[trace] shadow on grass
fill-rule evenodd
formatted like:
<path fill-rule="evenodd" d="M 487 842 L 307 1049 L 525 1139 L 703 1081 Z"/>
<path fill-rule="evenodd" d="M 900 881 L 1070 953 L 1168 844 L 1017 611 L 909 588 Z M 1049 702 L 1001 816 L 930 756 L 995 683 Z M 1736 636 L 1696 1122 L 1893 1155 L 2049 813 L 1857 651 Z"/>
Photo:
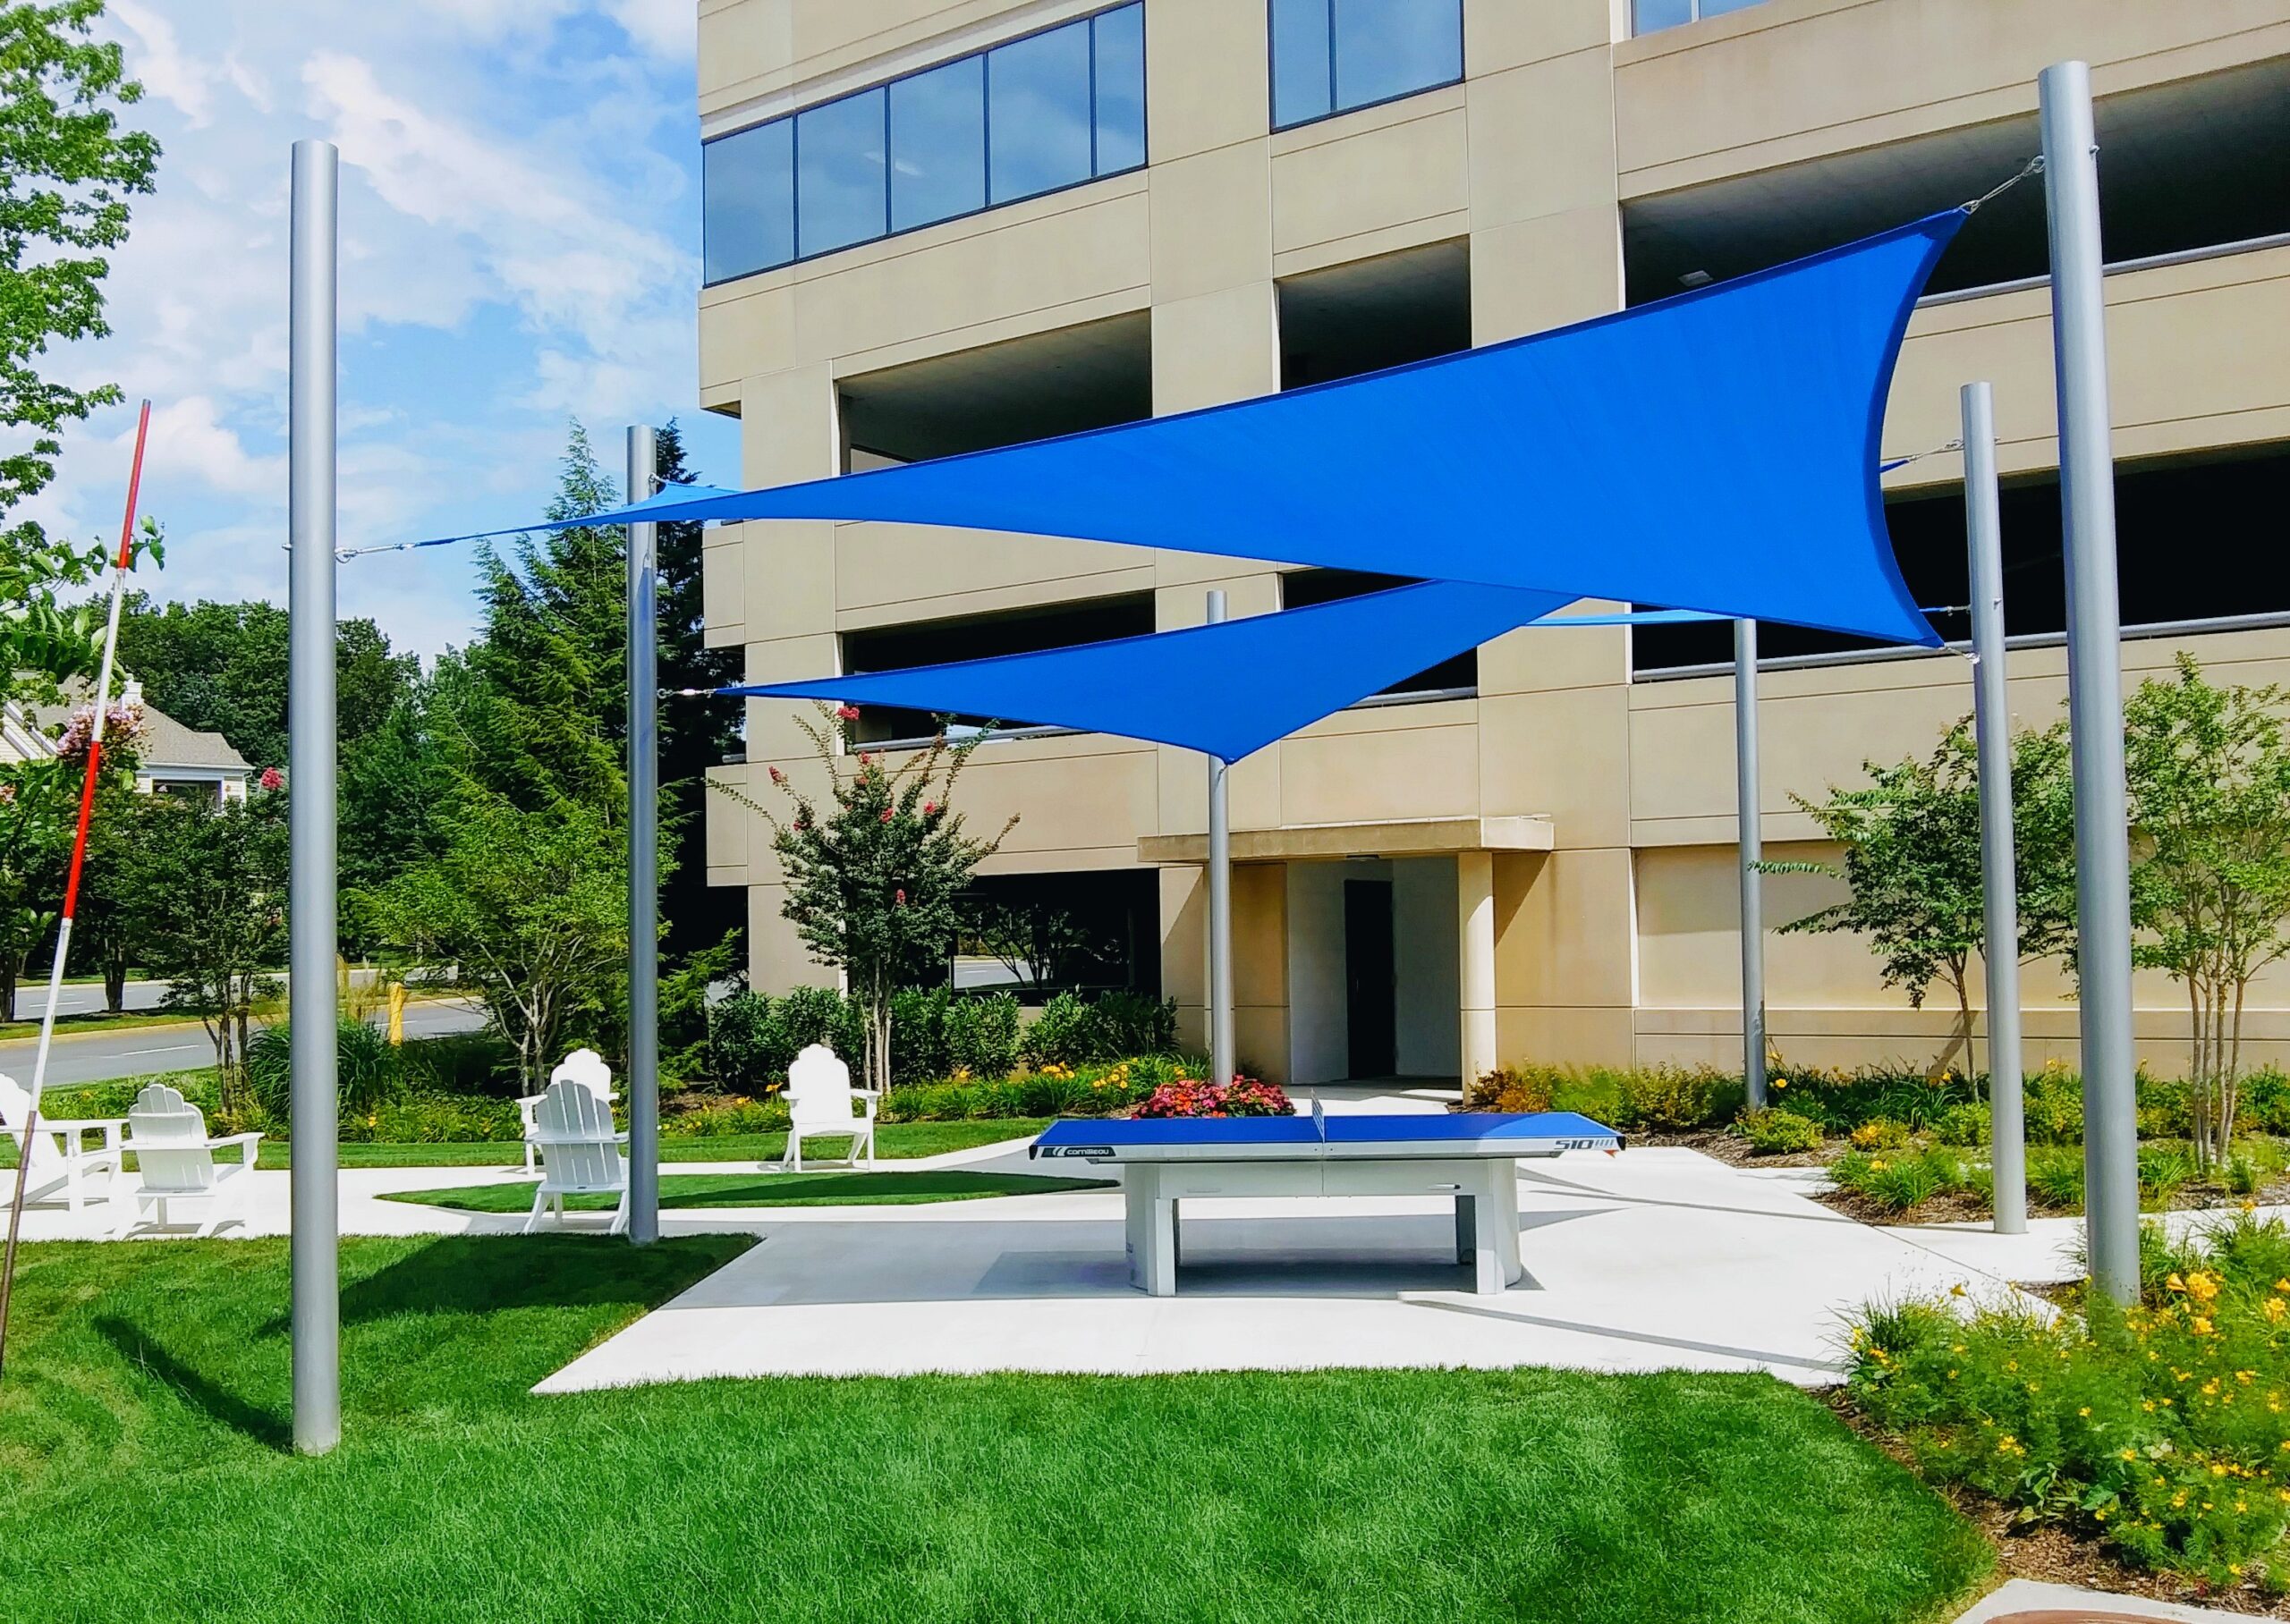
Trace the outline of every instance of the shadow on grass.
<path fill-rule="evenodd" d="M 751 1237 L 734 1235 L 683 1236 L 639 1248 L 623 1239 L 580 1235 L 442 1237 L 372 1273 L 345 1283 L 340 1302 L 345 1327 L 411 1315 L 482 1315 L 523 1308 L 652 1306 L 728 1263 L 753 1244 Z M 282 1318 L 272 1323 L 280 1332 L 288 1327 Z"/>
<path fill-rule="evenodd" d="M 1117 1188 L 1113 1180 L 941 1169 L 910 1172 L 840 1171 L 749 1174 L 669 1174 L 660 1180 L 660 1206 L 663 1211 L 734 1207 L 901 1205 Z M 520 1183 L 386 1193 L 386 1199 L 471 1212 L 513 1214 L 530 1210 L 533 1186 Z M 570 1211 L 606 1212 L 618 1202 L 616 1195 L 570 1195 L 564 1203 Z"/>
<path fill-rule="evenodd" d="M 277 1451 L 292 1451 L 292 1427 L 288 1420 L 242 1399 L 186 1365 L 131 1322 L 104 1315 L 94 1321 L 94 1329 L 125 1358 L 213 1420 Z"/>

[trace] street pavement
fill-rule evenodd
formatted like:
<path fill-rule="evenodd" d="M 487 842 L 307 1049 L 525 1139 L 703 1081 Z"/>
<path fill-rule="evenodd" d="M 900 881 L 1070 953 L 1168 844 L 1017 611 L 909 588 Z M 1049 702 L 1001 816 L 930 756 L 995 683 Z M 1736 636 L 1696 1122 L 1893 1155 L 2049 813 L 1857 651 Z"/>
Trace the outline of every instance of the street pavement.
<path fill-rule="evenodd" d="M 212 1065 L 215 1052 L 202 1023 L 191 1022 L 58 1036 L 51 1052 L 47 1083 L 49 1087 Z M 483 1025 L 482 1008 L 472 999 L 420 1000 L 408 1005 L 404 1028 L 407 1037 L 434 1036 L 476 1030 Z M 0 1070 L 29 1086 L 36 1053 L 36 1041 L 29 1038 L 0 1043 Z M 133 1002 L 134 985 L 164 987 L 164 984 L 131 984 L 130 1009 L 153 1007 Z M 46 996 L 43 987 L 27 1019 L 36 1019 Z M 65 1011 L 72 1010 L 71 994 L 87 989 L 67 987 Z M 95 1007 L 101 1007 L 101 987 L 91 988 Z"/>

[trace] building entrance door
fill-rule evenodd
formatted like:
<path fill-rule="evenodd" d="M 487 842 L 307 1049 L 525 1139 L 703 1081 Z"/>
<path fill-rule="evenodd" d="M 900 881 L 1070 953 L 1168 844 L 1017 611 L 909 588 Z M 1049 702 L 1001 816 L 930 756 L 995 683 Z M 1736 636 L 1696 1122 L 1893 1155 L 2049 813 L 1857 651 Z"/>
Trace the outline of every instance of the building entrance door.
<path fill-rule="evenodd" d="M 1394 938 L 1394 887 L 1389 880 L 1347 880 L 1344 884 L 1344 926 L 1349 1076 L 1355 1078 L 1382 1078 L 1396 1074 L 1395 966 Z"/>

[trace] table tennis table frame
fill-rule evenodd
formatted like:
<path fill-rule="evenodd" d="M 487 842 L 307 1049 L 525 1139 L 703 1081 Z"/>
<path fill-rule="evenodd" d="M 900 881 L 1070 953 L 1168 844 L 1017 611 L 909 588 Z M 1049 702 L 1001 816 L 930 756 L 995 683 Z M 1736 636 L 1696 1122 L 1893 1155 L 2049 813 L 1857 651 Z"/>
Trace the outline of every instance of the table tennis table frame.
<path fill-rule="evenodd" d="M 1310 1159 L 1244 1157 L 1230 1154 L 1147 1160 L 1132 1153 L 1121 1160 L 1125 1210 L 1125 1238 L 1131 1284 L 1153 1296 L 1174 1296 L 1181 1247 L 1179 1205 L 1187 1199 L 1276 1197 L 1453 1196 L 1456 1261 L 1474 1268 L 1474 1290 L 1497 1295 L 1522 1278 L 1516 1155 L 1430 1156 L 1412 1146 L 1407 1154 L 1378 1154 L 1376 1146 L 1359 1146 L 1359 1154 L 1326 1155 Z"/>

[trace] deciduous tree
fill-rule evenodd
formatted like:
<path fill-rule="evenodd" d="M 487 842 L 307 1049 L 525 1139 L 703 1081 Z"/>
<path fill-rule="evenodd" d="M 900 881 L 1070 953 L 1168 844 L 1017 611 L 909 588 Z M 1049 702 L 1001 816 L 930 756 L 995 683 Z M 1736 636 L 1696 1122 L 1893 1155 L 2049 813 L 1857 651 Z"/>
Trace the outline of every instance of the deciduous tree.
<path fill-rule="evenodd" d="M 2144 681 L 2125 706 L 2125 767 L 2133 833 L 2132 900 L 2135 926 L 2134 962 L 2165 971 L 2186 988 L 2192 1025 L 2190 1080 L 2196 1155 L 2206 1164 L 2225 1160 L 2238 1106 L 2243 1011 L 2249 985 L 2257 974 L 2290 951 L 2290 759 L 2281 713 L 2288 699 L 2278 687 L 2212 686 L 2192 657 L 2181 653 L 2172 679 Z"/>

